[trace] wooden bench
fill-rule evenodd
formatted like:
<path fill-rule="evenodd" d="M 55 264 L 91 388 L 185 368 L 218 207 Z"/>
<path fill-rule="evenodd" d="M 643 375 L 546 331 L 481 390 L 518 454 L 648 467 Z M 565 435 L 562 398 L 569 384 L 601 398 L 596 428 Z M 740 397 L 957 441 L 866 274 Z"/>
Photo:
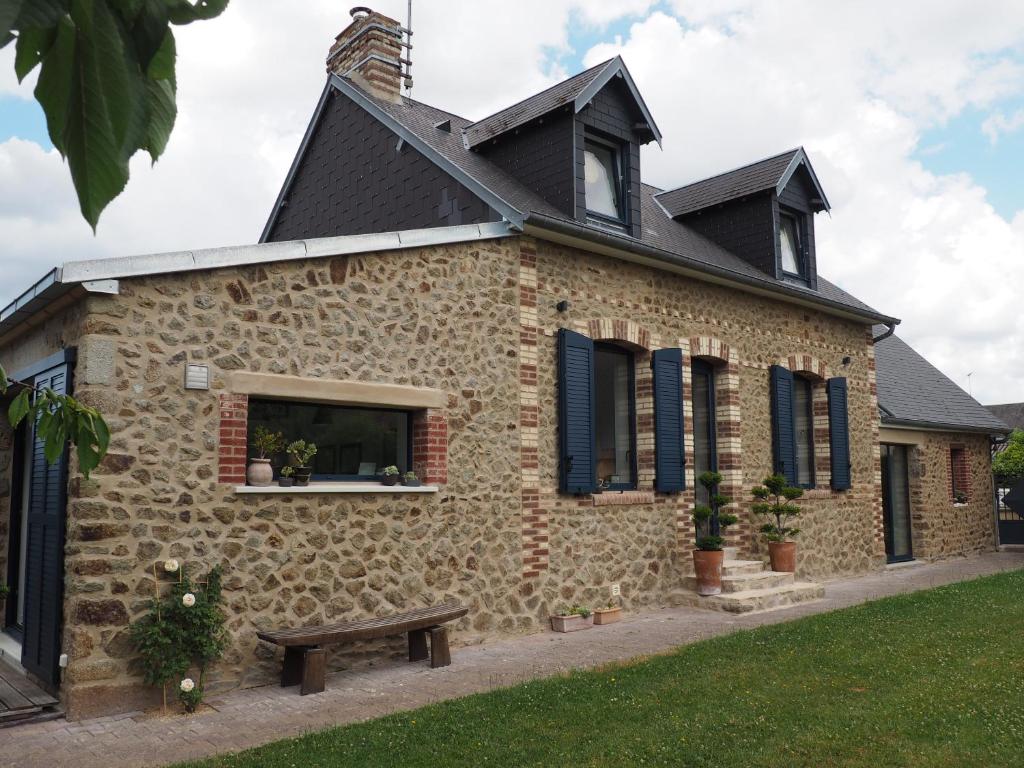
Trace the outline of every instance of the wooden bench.
<path fill-rule="evenodd" d="M 322 692 L 325 688 L 325 653 L 322 646 L 391 636 L 408 633 L 408 657 L 410 662 L 423 660 L 428 657 L 427 636 L 429 632 L 431 666 L 435 668 L 450 665 L 451 659 L 445 623 L 465 616 L 469 610 L 456 602 L 447 602 L 442 604 L 384 617 L 378 617 L 322 626 L 285 628 L 257 633 L 260 640 L 285 647 L 285 653 L 281 681 L 282 686 L 301 684 L 301 695 Z"/>

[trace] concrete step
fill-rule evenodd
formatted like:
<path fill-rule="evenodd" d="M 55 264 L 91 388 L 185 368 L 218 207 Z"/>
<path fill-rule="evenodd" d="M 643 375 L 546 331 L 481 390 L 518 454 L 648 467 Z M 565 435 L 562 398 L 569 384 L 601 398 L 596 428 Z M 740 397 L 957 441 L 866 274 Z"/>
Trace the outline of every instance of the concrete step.
<path fill-rule="evenodd" d="M 691 591 L 676 590 L 670 597 L 670 601 L 673 606 L 689 606 L 740 614 L 784 608 L 801 603 L 821 599 L 824 595 L 824 585 L 805 582 L 795 582 L 791 584 L 763 589 L 754 589 L 702 597 Z"/>
<path fill-rule="evenodd" d="M 740 560 L 726 559 L 723 564 L 723 576 L 736 576 L 760 573 L 765 570 L 765 566 L 763 562 L 759 560 Z"/>
<path fill-rule="evenodd" d="M 722 576 L 722 593 L 730 593 L 784 586 L 795 582 L 794 574 L 790 573 L 767 571 L 756 573 L 742 573 L 738 575 Z M 697 587 L 696 577 L 691 575 L 686 577 L 683 585 L 688 589 L 696 591 Z"/>

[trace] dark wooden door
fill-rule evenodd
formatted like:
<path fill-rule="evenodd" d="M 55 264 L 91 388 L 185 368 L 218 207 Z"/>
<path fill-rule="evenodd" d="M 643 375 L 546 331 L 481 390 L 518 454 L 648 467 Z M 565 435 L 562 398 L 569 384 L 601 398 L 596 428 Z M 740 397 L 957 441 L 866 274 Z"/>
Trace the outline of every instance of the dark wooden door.
<path fill-rule="evenodd" d="M 25 573 L 25 607 L 21 663 L 23 667 L 44 682 L 56 687 L 59 682 L 59 660 L 61 644 L 66 508 L 66 492 L 68 476 L 67 451 L 52 466 L 46 460 L 42 441 L 33 434 L 30 444 L 32 453 L 28 466 L 31 474 L 28 485 L 29 495 Z M 70 370 L 68 364 L 62 364 L 34 376 L 34 383 L 37 388 L 49 388 L 59 393 L 68 393 L 70 389 Z"/>

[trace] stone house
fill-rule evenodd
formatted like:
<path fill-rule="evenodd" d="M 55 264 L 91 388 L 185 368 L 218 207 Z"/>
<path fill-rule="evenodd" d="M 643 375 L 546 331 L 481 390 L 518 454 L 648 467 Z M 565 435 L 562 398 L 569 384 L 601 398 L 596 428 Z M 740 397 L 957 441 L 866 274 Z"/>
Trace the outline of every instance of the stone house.
<path fill-rule="evenodd" d="M 279 658 L 255 638 L 258 628 L 339 621 L 457 597 L 471 608 L 453 639 L 464 644 L 489 635 L 538 631 L 561 603 L 602 604 L 615 593 L 630 612 L 683 599 L 692 540 L 696 476 L 717 468 L 741 518 L 728 543 L 749 560 L 763 557 L 748 489 L 774 470 L 806 488 L 797 573 L 805 582 L 868 572 L 885 565 L 890 529 L 882 445 L 912 443 L 914 555 L 936 557 L 993 547 L 991 508 L 984 507 L 986 431 L 1001 432 L 1000 424 L 944 423 L 941 431 L 879 419 L 878 344 L 899 321 L 860 302 L 817 273 L 813 215 L 830 207 L 806 153 L 800 148 L 674 190 L 642 183 L 640 146 L 663 139 L 622 59 L 609 60 L 477 123 L 401 96 L 401 27 L 387 16 L 360 13 L 332 46 L 324 92 L 258 245 L 68 263 L 53 270 L 0 313 L 0 360 L 13 378 L 67 391 L 104 412 L 112 429 L 111 452 L 88 481 L 77 473 L 73 454 L 48 467 L 29 428 L 0 434 L 0 572 L 15 590 L 4 619 L 26 671 L 59 694 L 72 718 L 137 708 L 155 700 L 133 666 L 127 628 L 157 588 L 154 564 L 174 556 L 194 572 L 223 564 L 232 645 L 213 682 L 220 689 L 274 682 Z M 304 488 L 246 486 L 248 444 L 257 425 L 318 443 L 312 483 Z M 972 494 L 966 507 L 949 507 L 945 448 L 962 445 Z M 386 641 L 336 653 L 330 663 L 340 669 L 402 646 Z M 386 465 L 415 470 L 423 485 L 383 487 L 377 475 Z M 796 584 L 775 589 L 780 601 L 816 595 Z"/>

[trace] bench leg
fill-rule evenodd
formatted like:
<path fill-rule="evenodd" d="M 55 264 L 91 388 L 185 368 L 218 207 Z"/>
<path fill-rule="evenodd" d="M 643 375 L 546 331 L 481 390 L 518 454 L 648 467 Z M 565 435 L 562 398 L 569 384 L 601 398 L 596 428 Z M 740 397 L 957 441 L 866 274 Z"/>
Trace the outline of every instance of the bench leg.
<path fill-rule="evenodd" d="M 305 695 L 323 692 L 325 688 L 326 659 L 324 649 L 317 647 L 306 649 L 303 658 L 300 695 Z"/>
<path fill-rule="evenodd" d="M 281 686 L 285 687 L 299 684 L 302 680 L 303 659 L 307 648 L 302 646 L 286 646 L 281 679 Z"/>
<path fill-rule="evenodd" d="M 410 662 L 422 661 L 428 658 L 427 639 L 427 629 L 416 629 L 408 632 L 408 637 L 409 653 L 408 658 Z"/>
<path fill-rule="evenodd" d="M 447 631 L 444 626 L 434 626 L 429 629 L 430 635 L 430 645 L 431 667 L 436 668 L 451 665 L 451 659 Z"/>

